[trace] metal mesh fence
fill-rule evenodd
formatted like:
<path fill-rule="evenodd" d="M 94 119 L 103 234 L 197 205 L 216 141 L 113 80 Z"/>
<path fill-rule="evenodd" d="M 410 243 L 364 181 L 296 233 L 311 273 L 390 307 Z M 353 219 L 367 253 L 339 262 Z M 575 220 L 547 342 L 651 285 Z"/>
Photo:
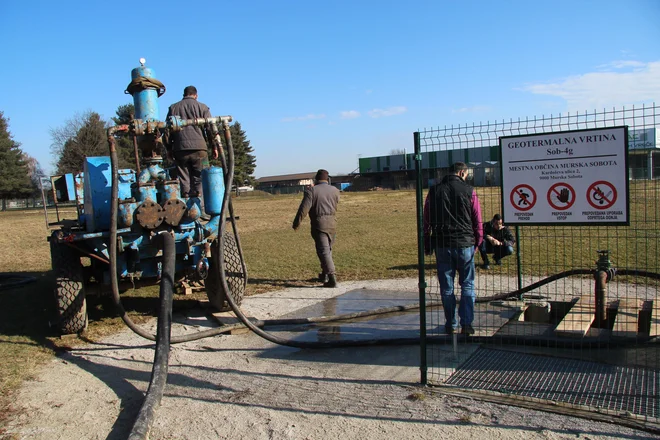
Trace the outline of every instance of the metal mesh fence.
<path fill-rule="evenodd" d="M 538 363 L 544 368 L 561 370 L 557 365 L 569 359 L 659 371 L 660 353 L 655 342 L 660 331 L 659 263 L 660 237 L 658 226 L 660 219 L 660 145 L 656 144 L 655 131 L 660 129 L 660 107 L 654 105 L 548 116 L 422 130 L 415 134 L 418 186 L 418 200 L 420 252 L 420 282 L 425 282 L 426 310 L 423 331 L 422 382 L 454 386 L 449 379 L 483 346 L 548 357 L 551 361 Z M 437 269 L 437 253 L 423 257 L 422 244 L 424 239 L 422 213 L 428 190 L 449 173 L 449 167 L 457 161 L 468 164 L 467 182 L 473 186 L 478 197 L 484 224 L 503 212 L 502 175 L 499 141 L 501 137 L 623 126 L 628 127 L 629 225 L 607 226 L 598 223 L 576 226 L 556 224 L 509 227 L 514 242 L 509 256 L 505 249 L 485 254 L 474 252 L 476 301 L 473 320 L 474 335 L 463 335 L 459 316 L 455 335 L 448 335 Z M 497 368 L 501 379 L 541 373 L 521 370 L 513 362 L 508 366 L 500 362 Z M 488 389 L 488 361 L 481 363 L 475 388 Z M 654 398 L 660 386 L 659 375 L 655 373 L 652 386 L 645 383 L 640 392 Z M 588 402 L 590 389 L 583 383 L 576 383 L 567 393 L 584 393 Z M 454 284 L 458 310 L 461 294 L 458 274 Z M 658 417 L 640 410 L 642 417 Z M 599 282 L 599 267 L 604 275 Z"/>

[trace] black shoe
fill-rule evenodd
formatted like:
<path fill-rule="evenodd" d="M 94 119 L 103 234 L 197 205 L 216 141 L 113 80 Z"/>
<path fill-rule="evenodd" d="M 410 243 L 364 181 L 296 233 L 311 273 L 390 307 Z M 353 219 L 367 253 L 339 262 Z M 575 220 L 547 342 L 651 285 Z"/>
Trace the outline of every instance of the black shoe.
<path fill-rule="evenodd" d="M 467 335 L 471 335 L 475 334 L 475 332 L 474 328 L 470 325 L 466 325 L 462 327 L 462 334 Z"/>
<path fill-rule="evenodd" d="M 499 266 L 500 264 L 501 266 L 501 261 L 500 259 L 496 259 L 495 262 L 495 264 Z"/>
<path fill-rule="evenodd" d="M 319 282 L 323 283 L 327 283 L 329 280 L 328 274 L 324 273 L 319 273 L 319 274 L 318 278 Z"/>
<path fill-rule="evenodd" d="M 338 286 L 337 280 L 335 274 L 328 274 L 328 281 L 323 284 L 323 287 L 332 288 L 334 288 Z"/>
<path fill-rule="evenodd" d="M 446 334 L 451 335 L 455 334 L 454 333 L 454 327 L 451 325 L 445 325 L 445 330 Z"/>
<path fill-rule="evenodd" d="M 485 270 L 489 270 L 490 268 L 489 264 L 483 264 L 482 267 Z"/>

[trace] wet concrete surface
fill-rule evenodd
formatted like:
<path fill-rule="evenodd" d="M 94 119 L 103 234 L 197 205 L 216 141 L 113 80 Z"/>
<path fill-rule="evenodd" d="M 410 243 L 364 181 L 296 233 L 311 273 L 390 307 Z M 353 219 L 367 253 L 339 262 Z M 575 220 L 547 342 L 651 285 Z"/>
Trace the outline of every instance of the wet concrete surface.
<path fill-rule="evenodd" d="M 349 320 L 305 325 L 268 327 L 268 331 L 282 337 L 299 341 L 324 341 L 419 338 L 419 308 L 413 310 L 359 318 Z M 374 310 L 382 308 L 415 304 L 419 302 L 419 295 L 414 292 L 402 292 L 383 290 L 356 289 L 314 305 L 297 310 L 281 318 L 303 318 L 338 315 Z"/>
<path fill-rule="evenodd" d="M 306 342 L 323 341 L 414 339 L 419 338 L 419 308 L 408 310 L 357 318 L 348 320 L 292 326 L 276 326 L 268 327 L 268 331 L 282 337 Z M 406 306 L 420 303 L 417 292 L 362 289 L 356 289 L 314 305 L 303 308 L 283 316 L 282 318 L 303 318 L 340 315 L 374 310 L 397 306 Z M 476 331 L 476 336 L 490 336 L 496 332 L 516 314 L 517 309 L 506 306 L 487 304 L 476 304 L 473 326 Z M 439 304 L 426 309 L 427 335 L 437 338 L 449 338 L 445 331 L 445 321 L 443 309 Z"/>
<path fill-rule="evenodd" d="M 331 368 L 334 374 L 339 374 L 343 377 L 370 381 L 374 383 L 415 384 L 420 382 L 420 350 L 418 342 L 407 345 L 378 345 L 359 347 L 347 347 L 316 349 L 300 349 L 282 346 L 274 346 L 263 351 L 258 357 L 266 359 L 277 359 L 302 362 L 309 368 Z M 265 331 L 284 338 L 305 342 L 328 341 L 405 339 L 415 340 L 419 339 L 419 309 L 414 309 L 409 311 L 359 318 L 346 321 L 321 323 L 293 326 L 269 326 Z M 290 313 L 280 318 L 305 318 L 353 313 L 389 307 L 415 304 L 419 302 L 418 294 L 413 292 L 382 290 L 357 289 Z"/>
<path fill-rule="evenodd" d="M 348 376 L 374 379 L 388 377 L 398 381 L 418 383 L 420 379 L 419 309 L 364 317 L 341 321 L 290 326 L 267 326 L 268 332 L 287 339 L 309 342 L 344 341 L 380 341 L 382 345 L 325 349 L 299 349 L 277 346 L 263 352 L 260 357 L 267 358 L 292 359 L 314 363 L 328 363 L 328 367 L 341 369 Z M 418 293 L 414 292 L 382 290 L 357 289 L 313 305 L 297 310 L 281 318 L 304 318 L 345 314 L 379 309 L 389 307 L 410 305 L 419 303 Z M 440 343 L 427 346 L 427 358 L 431 371 L 441 369 L 444 376 L 450 374 L 472 354 L 480 344 L 471 343 L 462 335 L 452 337 L 445 333 L 443 309 L 440 305 L 427 308 L 427 334 Z M 477 304 L 474 325 L 478 335 L 492 335 L 515 314 L 516 310 L 508 307 L 491 306 L 487 304 Z M 393 340 L 408 343 L 390 345 Z"/>

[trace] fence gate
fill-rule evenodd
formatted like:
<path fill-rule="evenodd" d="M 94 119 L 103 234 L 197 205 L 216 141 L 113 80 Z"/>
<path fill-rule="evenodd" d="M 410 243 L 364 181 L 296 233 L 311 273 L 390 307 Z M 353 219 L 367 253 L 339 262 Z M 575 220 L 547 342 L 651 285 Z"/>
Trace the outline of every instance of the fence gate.
<path fill-rule="evenodd" d="M 532 398 L 570 407 L 627 416 L 646 423 L 658 423 L 660 419 L 660 274 L 660 141 L 660 107 L 654 105 L 422 130 L 415 133 L 420 282 L 422 337 L 421 369 L 423 383 L 521 399 Z M 475 335 L 447 335 L 436 266 L 436 255 L 425 256 L 423 249 L 423 207 L 428 188 L 443 177 L 454 162 L 465 162 L 469 169 L 468 182 L 474 186 L 479 199 L 484 223 L 503 212 L 502 182 L 503 174 L 499 143 L 500 137 L 626 126 L 628 131 L 627 169 L 629 194 L 629 225 L 605 225 L 595 222 L 586 226 L 536 225 L 509 227 L 516 243 L 510 256 L 488 254 L 489 268 L 485 266 L 479 252 L 475 253 Z M 596 200 L 612 201 L 612 189 L 602 185 L 591 190 Z M 564 194 L 562 206 L 548 191 L 547 201 L 561 209 L 581 194 Z M 460 299 L 460 288 L 457 275 L 454 294 Z M 545 203 L 546 194 L 538 194 L 539 203 Z"/>

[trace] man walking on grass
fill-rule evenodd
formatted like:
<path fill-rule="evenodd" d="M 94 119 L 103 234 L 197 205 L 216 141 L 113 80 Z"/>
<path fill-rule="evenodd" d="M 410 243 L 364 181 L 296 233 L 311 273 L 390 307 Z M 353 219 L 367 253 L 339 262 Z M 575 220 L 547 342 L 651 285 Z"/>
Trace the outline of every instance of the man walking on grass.
<path fill-rule="evenodd" d="M 293 223 L 293 229 L 297 231 L 302 220 L 309 214 L 311 225 L 311 234 L 314 240 L 317 254 L 320 262 L 322 272 L 320 273 L 319 278 L 324 287 L 332 288 L 337 286 L 335 267 L 332 256 L 332 247 L 336 233 L 336 211 L 339 200 L 339 190 L 329 184 L 329 175 L 327 170 L 319 169 L 315 177 L 315 185 L 307 188 Z"/>
<path fill-rule="evenodd" d="M 456 297 L 454 293 L 454 279 L 457 271 L 461 288 L 461 296 L 458 313 L 463 334 L 471 335 L 475 332 L 473 327 L 475 298 L 474 283 L 475 270 L 474 255 L 483 238 L 481 209 L 475 190 L 465 182 L 468 172 L 466 164 L 458 161 L 452 166 L 449 174 L 444 177 L 440 183 L 429 189 L 424 208 L 424 224 L 425 252 L 428 256 L 435 250 L 437 269 L 443 307 L 446 320 L 445 329 L 447 334 L 453 334 L 456 328 Z"/>

